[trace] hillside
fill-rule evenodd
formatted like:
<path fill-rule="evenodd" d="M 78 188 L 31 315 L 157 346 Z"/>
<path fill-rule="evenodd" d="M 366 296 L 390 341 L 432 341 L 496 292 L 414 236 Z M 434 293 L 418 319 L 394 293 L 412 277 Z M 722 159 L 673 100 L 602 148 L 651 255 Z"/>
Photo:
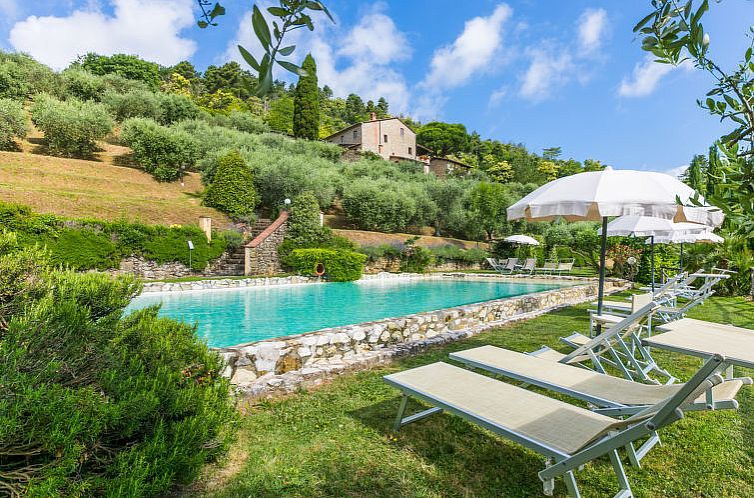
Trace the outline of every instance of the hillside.
<path fill-rule="evenodd" d="M 41 155 L 29 152 L 35 146 L 28 142 L 22 145 L 25 152 L 0 152 L 0 200 L 28 205 L 38 212 L 78 218 L 95 218 L 107 220 L 124 219 L 152 224 L 197 224 L 199 216 L 211 216 L 216 224 L 223 225 L 229 222 L 228 218 L 216 210 L 202 206 L 199 196 L 203 189 L 198 173 L 185 176 L 185 187 L 178 182 L 161 184 L 142 171 L 132 168 L 113 165 L 128 149 L 105 144 L 97 160 L 68 159 Z"/>
<path fill-rule="evenodd" d="M 361 246 L 399 245 L 416 236 L 416 235 L 400 233 L 388 233 L 374 232 L 359 230 L 353 230 L 335 229 L 334 232 L 338 235 L 344 237 Z M 426 236 L 420 236 L 415 244 L 429 248 L 436 248 L 450 245 L 463 249 L 470 249 L 477 248 L 488 249 L 488 244 L 483 242 L 476 242 L 446 237 Z"/>

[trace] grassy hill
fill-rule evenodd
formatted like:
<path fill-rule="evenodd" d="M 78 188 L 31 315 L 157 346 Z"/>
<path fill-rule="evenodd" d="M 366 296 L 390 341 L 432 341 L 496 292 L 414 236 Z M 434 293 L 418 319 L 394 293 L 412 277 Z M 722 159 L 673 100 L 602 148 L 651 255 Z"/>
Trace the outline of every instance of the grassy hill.
<path fill-rule="evenodd" d="M 107 220 L 125 219 L 151 224 L 197 224 L 199 216 L 209 216 L 220 226 L 229 222 L 228 217 L 213 209 L 202 206 L 200 197 L 203 187 L 197 174 L 190 174 L 185 177 L 185 187 L 178 183 L 160 183 L 144 172 L 130 167 L 118 166 L 114 164 L 126 164 L 129 150 L 123 147 L 105 144 L 94 160 L 67 159 L 37 154 L 39 140 L 33 136 L 21 145 L 22 152 L 0 152 L 0 200 L 27 205 L 37 212 L 79 218 L 95 218 Z"/>

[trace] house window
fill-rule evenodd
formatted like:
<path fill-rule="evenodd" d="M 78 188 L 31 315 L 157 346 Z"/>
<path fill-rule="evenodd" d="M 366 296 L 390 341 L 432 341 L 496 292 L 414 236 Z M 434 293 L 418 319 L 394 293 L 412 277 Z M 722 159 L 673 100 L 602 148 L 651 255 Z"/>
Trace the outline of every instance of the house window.
<path fill-rule="evenodd" d="M 400 128 L 400 135 L 403 139 L 404 135 L 404 129 L 402 128 Z"/>
<path fill-rule="evenodd" d="M 358 138 L 358 130 L 353 130 L 353 138 L 356 139 Z"/>
<path fill-rule="evenodd" d="M 386 134 L 385 133 L 383 142 L 386 143 L 388 142 L 388 135 Z"/>
<path fill-rule="evenodd" d="M 408 154 L 411 155 L 412 155 L 412 147 L 408 147 Z"/>
<path fill-rule="evenodd" d="M 344 141 L 344 135 L 341 135 L 340 138 L 340 142 L 343 143 Z"/>

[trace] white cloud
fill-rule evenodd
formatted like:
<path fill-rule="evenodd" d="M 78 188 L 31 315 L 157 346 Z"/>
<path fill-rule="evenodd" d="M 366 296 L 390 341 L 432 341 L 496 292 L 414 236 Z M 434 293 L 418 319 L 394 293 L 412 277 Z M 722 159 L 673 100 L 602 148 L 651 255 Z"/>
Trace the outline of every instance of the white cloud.
<path fill-rule="evenodd" d="M 14 24 L 10 32 L 10 41 L 14 49 L 28 53 L 40 61 L 56 69 L 63 69 L 78 56 L 91 52 L 107 55 L 118 53 L 136 54 L 146 59 L 165 65 L 171 65 L 191 56 L 196 51 L 196 42 L 180 36 L 180 32 L 195 23 L 192 0 L 111 0 L 114 10 L 113 15 L 106 15 L 94 6 L 75 11 L 66 17 L 43 16 L 31 16 Z"/>
<path fill-rule="evenodd" d="M 608 26 L 607 12 L 603 9 L 586 9 L 579 18 L 578 32 L 579 46 L 583 53 L 588 54 L 593 52 L 599 49 L 601 45 Z"/>
<path fill-rule="evenodd" d="M 376 12 L 363 16 L 359 22 L 347 35 L 340 44 L 339 55 L 358 60 L 368 60 L 377 65 L 382 65 L 410 58 L 412 50 L 405 35 L 399 31 L 391 18 L 381 12 Z"/>
<path fill-rule="evenodd" d="M 603 9 L 586 9 L 579 18 L 576 27 L 576 42 L 557 42 L 546 40 L 524 51 L 530 61 L 526 70 L 520 77 L 519 96 L 535 102 L 542 101 L 552 96 L 555 91 L 573 81 L 583 85 L 589 82 L 594 72 L 592 67 L 602 59 L 599 52 L 609 27 L 607 12 Z"/>
<path fill-rule="evenodd" d="M 619 88 L 618 92 L 620 96 L 629 97 L 642 97 L 651 94 L 656 88 L 662 78 L 677 69 L 691 70 L 693 67 L 690 63 L 686 62 L 676 66 L 654 62 L 654 57 L 649 53 L 643 62 L 636 64 L 630 77 L 624 77 Z"/>
<path fill-rule="evenodd" d="M 303 36 L 298 35 L 304 30 L 294 31 L 285 43 L 297 45 L 291 61 L 301 61 L 306 53 L 311 53 L 316 60 L 319 86 L 327 85 L 332 89 L 335 96 L 344 97 L 351 93 L 356 93 L 366 100 L 376 100 L 380 97 L 386 97 L 392 113 L 408 112 L 410 100 L 410 91 L 403 76 L 390 66 L 394 63 L 410 59 L 412 51 L 408 38 L 397 27 L 391 18 L 381 11 L 384 5 L 378 4 L 375 8 L 365 14 L 356 25 L 342 32 L 342 24 L 333 25 L 323 14 L 314 19 L 316 25 L 314 33 L 306 31 Z M 256 56 L 262 51 L 251 28 L 250 13 L 242 18 L 234 40 L 229 44 L 223 61 L 230 59 L 242 62 L 236 46 L 240 44 Z M 275 77 L 291 81 L 296 78 L 279 69 Z"/>
<path fill-rule="evenodd" d="M 541 101 L 550 96 L 554 87 L 563 85 L 569 81 L 572 75 L 576 71 L 572 57 L 567 51 L 557 54 L 545 49 L 534 49 L 529 51 L 531 62 L 527 70 L 521 78 L 520 95 L 525 98 L 535 101 Z"/>
<path fill-rule="evenodd" d="M 475 74 L 487 70 L 493 57 L 499 50 L 502 40 L 502 29 L 504 22 L 512 15 L 512 10 L 507 4 L 500 3 L 489 17 L 476 17 L 467 21 L 462 32 L 452 44 L 439 48 L 434 52 L 430 66 L 430 72 L 423 81 L 422 86 L 439 89 L 457 87 L 466 83 Z"/>
<path fill-rule="evenodd" d="M 500 105 L 505 97 L 508 95 L 509 89 L 507 85 L 503 85 L 497 89 L 492 92 L 489 99 L 489 105 L 492 107 L 496 107 Z"/>

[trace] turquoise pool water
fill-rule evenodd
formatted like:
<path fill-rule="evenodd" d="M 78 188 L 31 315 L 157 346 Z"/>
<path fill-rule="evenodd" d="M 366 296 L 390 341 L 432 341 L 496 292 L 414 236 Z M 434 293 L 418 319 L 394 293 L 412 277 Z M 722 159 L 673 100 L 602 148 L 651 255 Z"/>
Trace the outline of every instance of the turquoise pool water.
<path fill-rule="evenodd" d="M 562 287 L 563 284 L 548 282 L 524 282 L 439 279 L 390 279 L 345 283 L 334 283 L 295 285 L 166 293 L 150 293 L 139 296 L 129 306 L 129 311 L 161 303 L 160 315 L 198 324 L 198 334 L 214 347 L 222 347 L 327 328 L 370 321 L 532 293 Z"/>

